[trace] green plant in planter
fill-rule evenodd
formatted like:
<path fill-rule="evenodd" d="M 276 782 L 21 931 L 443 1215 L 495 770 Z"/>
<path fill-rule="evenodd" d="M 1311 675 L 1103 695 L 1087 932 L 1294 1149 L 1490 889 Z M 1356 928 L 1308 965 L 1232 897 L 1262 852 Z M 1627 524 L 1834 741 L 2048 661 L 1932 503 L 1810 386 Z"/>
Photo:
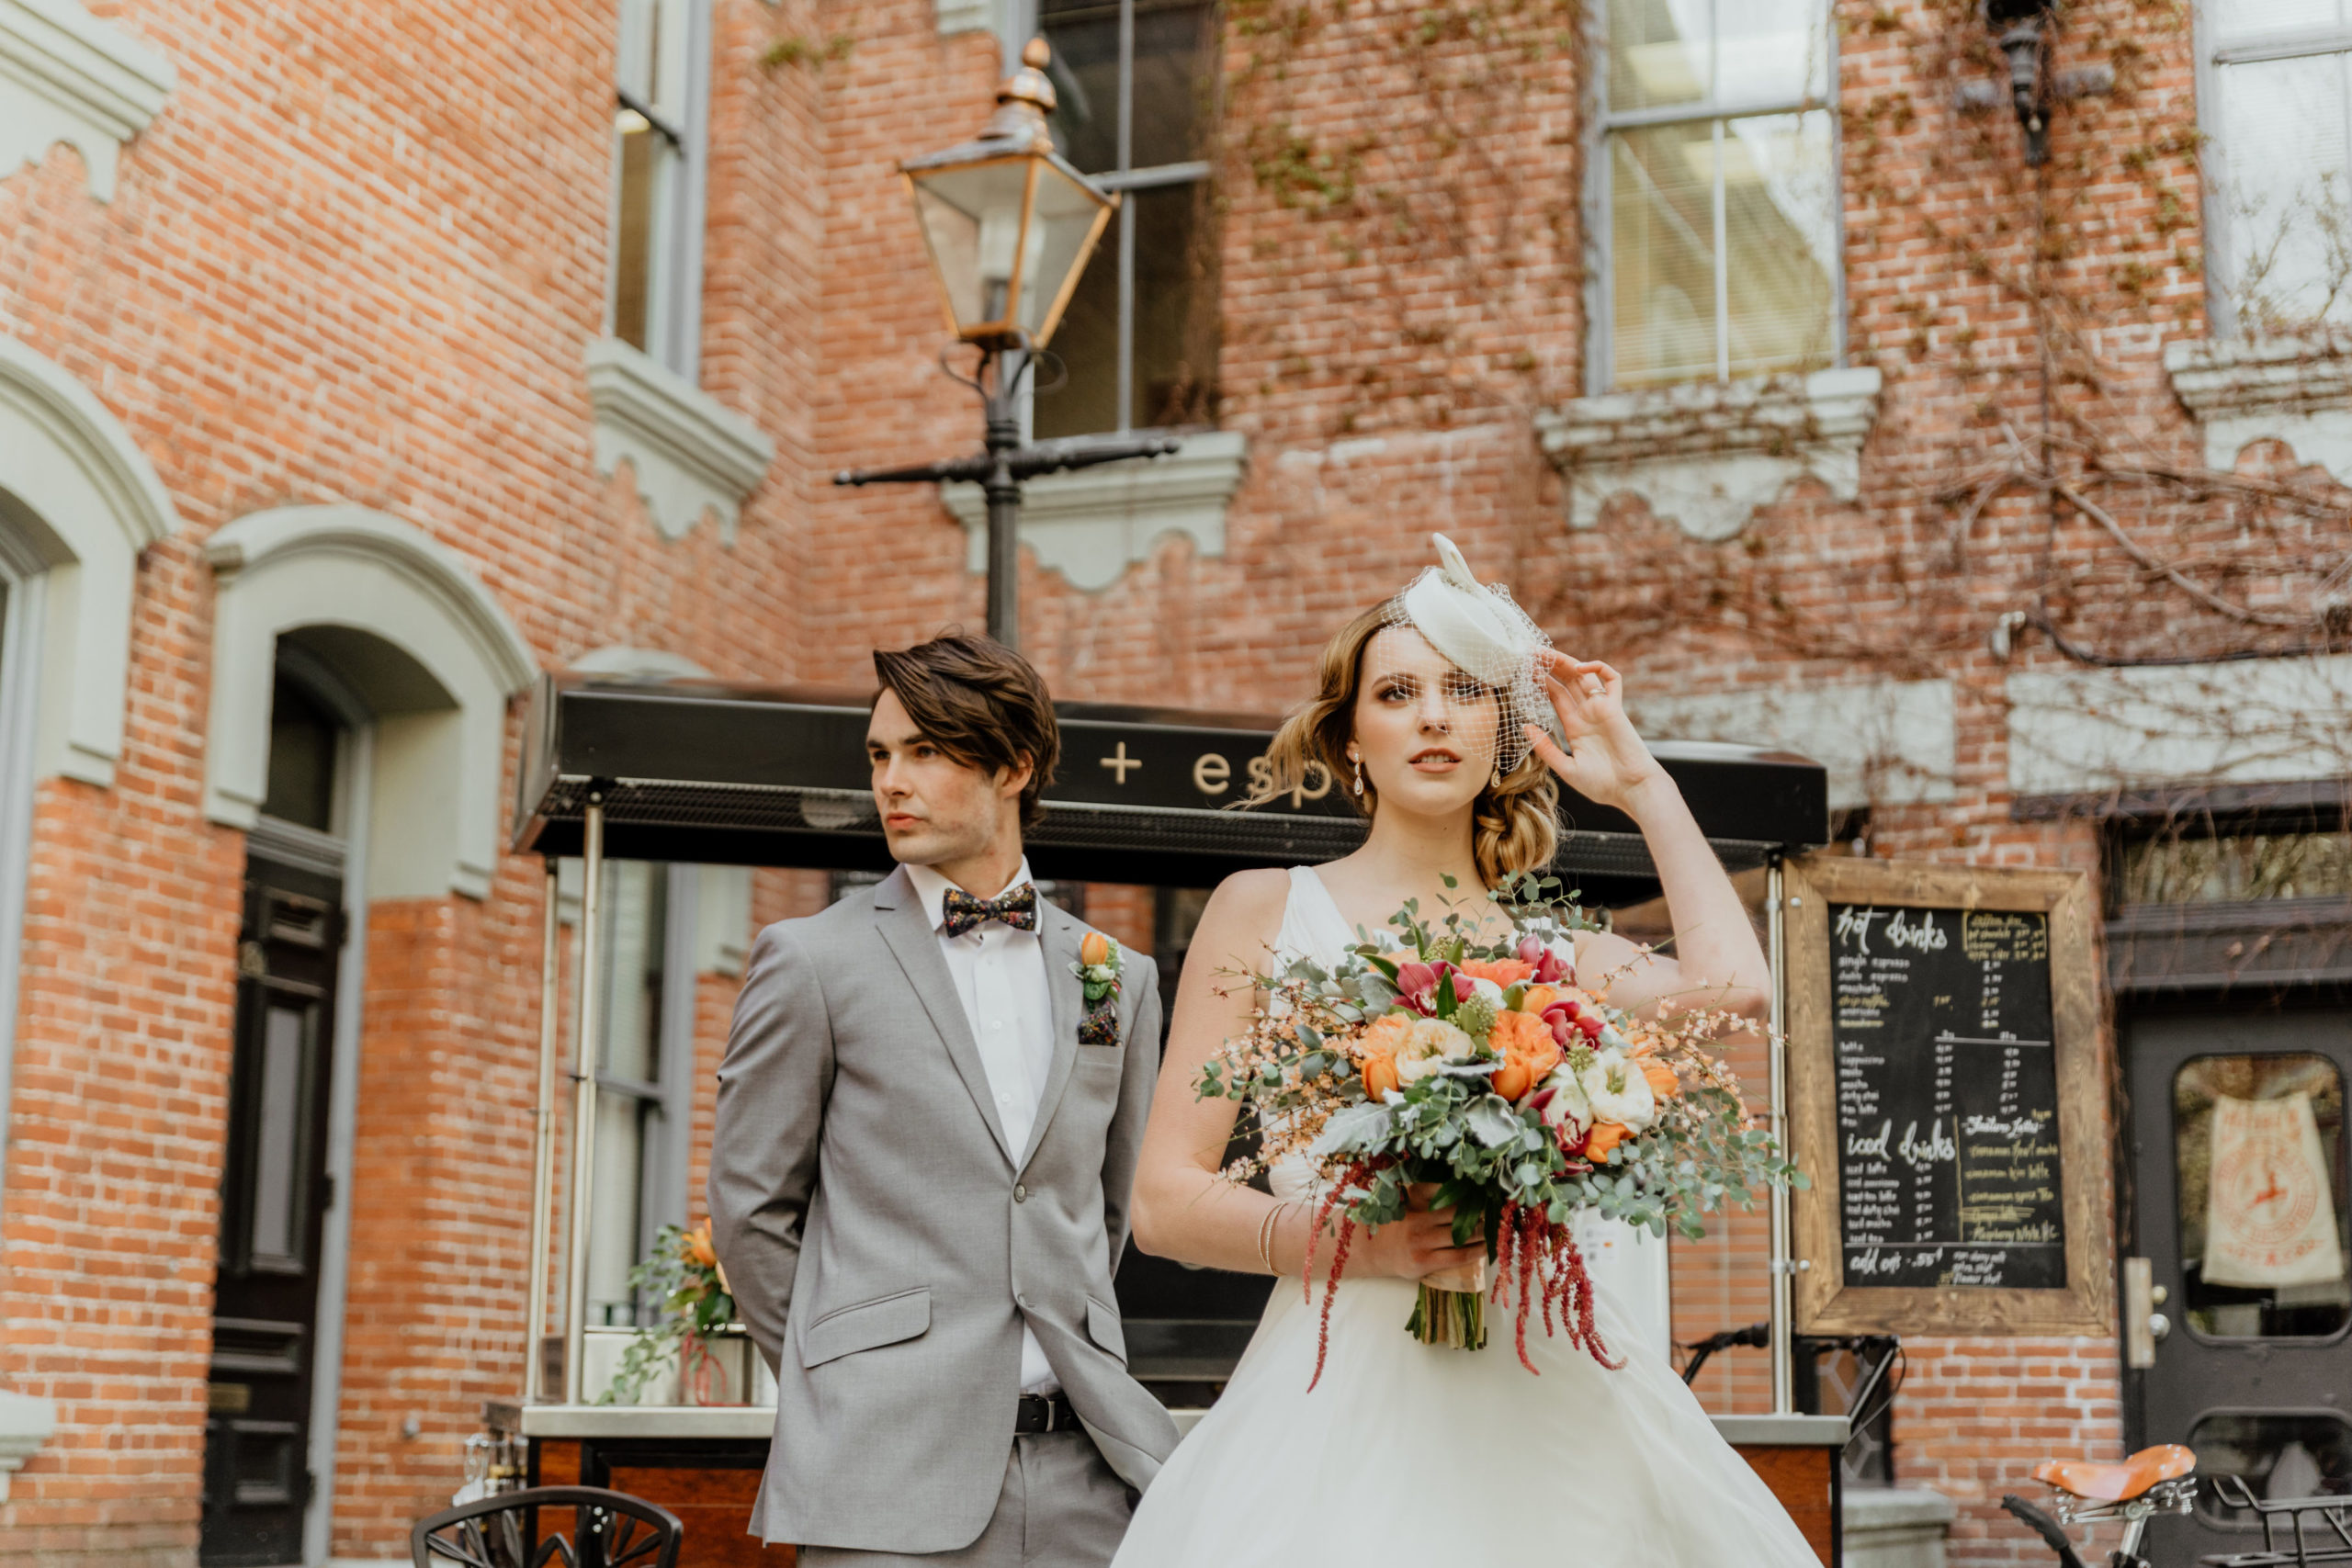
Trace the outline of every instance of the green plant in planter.
<path fill-rule="evenodd" d="M 633 1402 L 673 1353 L 688 1380 L 707 1376 L 712 1359 L 706 1342 L 710 1336 L 735 1322 L 734 1301 L 715 1253 L 707 1222 L 691 1230 L 673 1224 L 662 1227 L 650 1256 L 631 1269 L 630 1283 L 640 1298 L 656 1298 L 662 1303 L 655 1325 L 639 1331 L 628 1347 L 609 1385 L 594 1401 L 601 1405 Z"/>

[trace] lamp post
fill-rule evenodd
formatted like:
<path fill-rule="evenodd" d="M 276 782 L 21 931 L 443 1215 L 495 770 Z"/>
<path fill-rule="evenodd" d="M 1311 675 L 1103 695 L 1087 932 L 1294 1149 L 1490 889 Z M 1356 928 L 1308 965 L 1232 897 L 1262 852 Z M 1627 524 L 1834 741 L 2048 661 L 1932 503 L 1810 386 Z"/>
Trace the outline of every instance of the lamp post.
<path fill-rule="evenodd" d="M 948 373 L 980 395 L 985 412 L 983 453 L 916 466 L 838 473 L 834 484 L 971 481 L 981 484 L 987 501 L 988 634 L 1008 648 L 1018 648 L 1018 517 L 1023 480 L 1052 472 L 1175 452 L 1181 444 L 1169 438 L 1022 440 L 1022 386 L 1054 331 L 1120 197 L 1101 190 L 1055 151 L 1046 118 L 1056 107 L 1056 91 L 1042 71 L 1049 57 L 1043 39 L 1033 39 L 1023 50 L 1022 65 L 998 87 L 997 109 L 977 140 L 899 165 L 940 288 L 949 330 L 980 355 L 972 378 Z"/>

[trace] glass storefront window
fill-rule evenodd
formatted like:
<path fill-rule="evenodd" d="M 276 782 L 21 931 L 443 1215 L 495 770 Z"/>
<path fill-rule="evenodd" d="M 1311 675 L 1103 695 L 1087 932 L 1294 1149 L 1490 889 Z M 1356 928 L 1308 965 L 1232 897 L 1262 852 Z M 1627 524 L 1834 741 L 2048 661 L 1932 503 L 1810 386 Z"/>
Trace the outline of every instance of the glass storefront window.
<path fill-rule="evenodd" d="M 2352 1280 L 2347 1280 L 2344 1230 L 2346 1195 L 2343 1077 L 2333 1061 L 2315 1054 L 2200 1055 L 2181 1066 L 2173 1081 L 2173 1127 L 2185 1323 L 2201 1337 L 2232 1339 L 2324 1337 L 2341 1331 L 2352 1315 Z"/>
<path fill-rule="evenodd" d="M 2254 1496 L 2266 1502 L 2352 1493 L 2352 1422 L 2335 1412 L 2220 1412 L 2202 1416 L 2192 1427 L 2187 1443 L 2197 1455 L 2199 1474 L 2241 1476 Z M 2254 1511 L 2224 1506 L 2211 1484 L 2198 1488 L 2198 1509 L 2217 1523 L 2247 1528 L 2256 1523 Z"/>
<path fill-rule="evenodd" d="M 2169 904 L 2254 901 L 2269 899 L 2352 897 L 2352 834 L 2338 832 L 2294 832 L 2208 837 L 2157 837 L 2125 844 L 2120 860 L 2120 901 L 2128 904 Z"/>
<path fill-rule="evenodd" d="M 588 1322 L 596 1325 L 632 1325 L 651 1303 L 638 1303 L 628 1280 L 630 1270 L 647 1253 L 660 1224 L 681 1216 L 662 1212 L 658 1167 L 667 1156 L 663 1060 L 670 868 L 658 863 L 615 861 L 605 865 L 605 1025 L 599 1063 L 595 1165 L 595 1200 L 590 1224 Z"/>

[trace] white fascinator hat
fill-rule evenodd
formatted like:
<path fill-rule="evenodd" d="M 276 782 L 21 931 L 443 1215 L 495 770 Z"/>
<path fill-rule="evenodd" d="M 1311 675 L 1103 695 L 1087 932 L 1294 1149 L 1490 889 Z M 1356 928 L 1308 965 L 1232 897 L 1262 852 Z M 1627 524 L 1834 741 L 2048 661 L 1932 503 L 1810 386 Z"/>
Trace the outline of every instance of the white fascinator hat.
<path fill-rule="evenodd" d="M 1495 768 L 1498 777 L 1518 766 L 1529 750 L 1522 725 L 1551 727 L 1553 713 L 1543 693 L 1538 660 L 1551 641 L 1501 585 L 1479 583 L 1458 547 L 1443 535 L 1432 535 L 1440 563 L 1429 568 L 1389 602 L 1390 624 L 1410 626 L 1452 663 L 1494 694 L 1500 706 Z"/>

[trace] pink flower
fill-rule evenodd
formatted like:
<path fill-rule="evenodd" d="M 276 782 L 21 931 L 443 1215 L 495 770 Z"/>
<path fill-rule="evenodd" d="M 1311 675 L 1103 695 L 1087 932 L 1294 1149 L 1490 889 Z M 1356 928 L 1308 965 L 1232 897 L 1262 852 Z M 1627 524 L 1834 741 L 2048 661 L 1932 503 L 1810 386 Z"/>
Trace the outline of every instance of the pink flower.
<path fill-rule="evenodd" d="M 1573 999 L 1561 999 L 1545 1009 L 1543 1017 L 1551 1029 L 1556 1041 L 1565 1048 L 1571 1043 L 1570 1034 L 1577 1032 L 1581 1009 Z"/>
<path fill-rule="evenodd" d="M 1553 946 L 1535 935 L 1530 934 L 1522 939 L 1517 949 L 1518 958 L 1532 966 L 1532 978 L 1539 984 L 1551 985 L 1573 980 L 1572 969 Z"/>
<path fill-rule="evenodd" d="M 1466 1001 L 1476 993 L 1476 980 L 1457 972 L 1450 963 L 1440 961 L 1433 964 L 1413 961 L 1399 964 L 1396 983 L 1401 1001 L 1424 1016 L 1435 1016 L 1437 986 L 1442 979 L 1450 979 L 1456 1002 Z"/>
<path fill-rule="evenodd" d="M 1402 1002 L 1426 1016 L 1434 1013 L 1434 993 L 1438 976 L 1437 970 L 1428 964 L 1413 961 L 1399 964 L 1396 982 Z"/>

